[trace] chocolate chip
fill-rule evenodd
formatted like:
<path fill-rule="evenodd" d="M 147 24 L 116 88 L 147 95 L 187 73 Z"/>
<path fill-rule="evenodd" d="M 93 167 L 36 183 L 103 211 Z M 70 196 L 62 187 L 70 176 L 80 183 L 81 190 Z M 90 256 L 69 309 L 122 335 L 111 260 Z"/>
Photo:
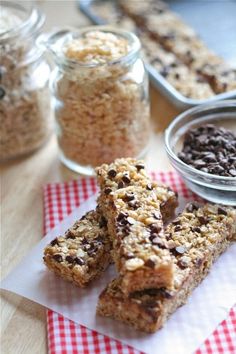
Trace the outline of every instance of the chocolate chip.
<path fill-rule="evenodd" d="M 169 66 L 165 66 L 165 68 L 164 66 L 162 70 L 160 70 L 160 74 L 164 77 L 166 78 L 169 74 L 170 72 L 170 67 Z"/>
<path fill-rule="evenodd" d="M 156 212 L 153 213 L 153 217 L 158 220 L 159 220 L 163 217 L 161 217 L 161 213 L 156 211 Z"/>
<path fill-rule="evenodd" d="M 162 229 L 162 227 L 157 224 L 153 224 L 149 225 L 149 226 L 151 234 L 158 234 Z"/>
<path fill-rule="evenodd" d="M 73 263 L 74 262 L 74 258 L 70 256 L 66 256 L 65 260 L 69 263 Z"/>
<path fill-rule="evenodd" d="M 128 236 L 130 232 L 130 228 L 129 225 L 125 225 L 122 230 L 122 238 L 123 238 Z"/>
<path fill-rule="evenodd" d="M 206 162 L 216 162 L 216 157 L 214 153 L 210 153 L 204 157 L 203 160 Z M 199 167 L 201 166 L 197 166 L 195 167 Z"/>
<path fill-rule="evenodd" d="M 93 257 L 95 256 L 98 249 L 99 248 L 94 246 L 92 247 L 88 250 L 87 251 L 88 256 Z"/>
<path fill-rule="evenodd" d="M 201 167 L 205 167 L 206 166 L 206 162 L 200 159 L 198 161 L 197 159 L 194 163 L 194 167 L 198 168 Z"/>
<path fill-rule="evenodd" d="M 161 248 L 168 248 L 167 244 L 166 244 L 165 240 L 164 240 L 161 238 L 160 237 L 151 235 L 149 238 L 152 244 L 155 245 L 159 246 Z"/>
<path fill-rule="evenodd" d="M 130 178 L 126 175 L 125 174 L 122 178 L 122 181 L 127 184 L 131 183 L 130 182 Z"/>
<path fill-rule="evenodd" d="M 203 263 L 203 259 L 197 258 L 194 262 L 197 267 L 200 267 Z"/>
<path fill-rule="evenodd" d="M 119 181 L 118 185 L 118 189 L 124 188 L 125 184 L 123 183 L 125 182 Z"/>
<path fill-rule="evenodd" d="M 180 74 L 179 73 L 175 73 L 175 78 L 178 79 L 180 78 Z"/>
<path fill-rule="evenodd" d="M 177 156 L 185 163 L 203 172 L 216 175 L 230 177 L 236 177 L 236 167 L 232 158 L 235 158 L 236 152 L 236 134 L 223 127 L 214 126 L 212 123 L 189 130 L 185 135 L 182 151 Z"/>
<path fill-rule="evenodd" d="M 208 219 L 206 217 L 202 216 L 198 216 L 198 219 L 201 225 L 206 225 L 208 223 Z"/>
<path fill-rule="evenodd" d="M 6 93 L 4 89 L 2 89 L 4 88 L 0 86 L 0 99 L 3 99 Z"/>
<path fill-rule="evenodd" d="M 188 267 L 188 263 L 181 259 L 179 261 L 178 259 L 177 265 L 182 269 L 184 269 Z"/>
<path fill-rule="evenodd" d="M 180 225 L 176 225 L 178 226 L 175 226 L 174 231 L 177 232 L 182 230 L 182 227 Z"/>
<path fill-rule="evenodd" d="M 127 259 L 131 259 L 134 258 L 134 254 L 131 252 L 129 252 L 125 254 L 125 258 Z"/>
<path fill-rule="evenodd" d="M 75 234 L 70 230 L 69 229 L 66 233 L 66 238 L 69 239 L 75 239 Z"/>
<path fill-rule="evenodd" d="M 55 239 L 50 242 L 51 247 L 52 246 L 59 245 L 58 240 L 56 237 Z"/>
<path fill-rule="evenodd" d="M 133 193 L 126 193 L 124 197 L 123 198 L 124 201 L 129 202 L 130 202 L 130 201 L 135 199 L 135 197 Z"/>
<path fill-rule="evenodd" d="M 146 266 L 152 268 L 152 269 L 155 268 L 156 263 L 152 260 L 150 259 L 148 259 L 145 263 Z"/>
<path fill-rule="evenodd" d="M 87 243 L 83 245 L 83 250 L 87 252 L 91 247 L 91 244 Z"/>
<path fill-rule="evenodd" d="M 194 232 L 201 233 L 201 231 L 200 227 L 192 227 L 192 231 Z"/>
<path fill-rule="evenodd" d="M 84 245 L 88 245 L 88 241 L 85 237 L 81 240 L 81 244 Z"/>
<path fill-rule="evenodd" d="M 165 234 L 165 236 L 167 240 L 171 240 L 172 238 L 172 233 L 168 233 L 170 234 Z"/>
<path fill-rule="evenodd" d="M 230 169 L 229 172 L 231 175 L 231 176 L 236 177 L 236 169 Z"/>
<path fill-rule="evenodd" d="M 84 260 L 82 258 L 78 257 L 77 256 L 74 260 L 75 263 L 81 266 L 85 264 Z"/>
<path fill-rule="evenodd" d="M 142 164 L 136 164 L 135 166 L 138 171 L 139 171 L 145 168 L 146 167 Z"/>
<path fill-rule="evenodd" d="M 181 224 L 180 220 L 175 220 L 171 223 L 174 225 L 180 225 Z"/>
<path fill-rule="evenodd" d="M 108 226 L 107 225 L 107 221 L 105 217 L 103 216 L 102 215 L 99 221 L 99 226 L 100 228 Z"/>
<path fill-rule="evenodd" d="M 128 206 L 134 209 L 134 210 L 138 209 L 140 205 L 139 204 L 136 200 L 131 200 L 133 201 L 128 202 Z"/>
<path fill-rule="evenodd" d="M 149 183 L 148 185 L 147 183 L 146 189 L 149 190 L 153 190 L 153 187 L 151 183 Z"/>
<path fill-rule="evenodd" d="M 187 209 L 186 207 L 187 212 L 193 212 L 194 210 L 198 210 L 199 209 L 199 205 L 193 202 L 194 203 L 190 203 L 187 207 Z"/>
<path fill-rule="evenodd" d="M 55 254 L 54 256 L 53 254 L 53 259 L 58 262 L 59 262 L 59 263 L 63 261 L 63 259 L 61 255 L 59 254 Z"/>
<path fill-rule="evenodd" d="M 100 244 L 104 243 L 104 238 L 100 235 L 95 238 L 96 243 Z"/>
<path fill-rule="evenodd" d="M 168 291 L 164 288 L 160 288 L 160 292 L 163 297 L 167 299 L 169 299 L 173 297 L 173 295 Z"/>
<path fill-rule="evenodd" d="M 114 178 L 116 176 L 117 172 L 113 169 L 112 169 L 108 171 L 108 175 L 110 178 Z"/>
<path fill-rule="evenodd" d="M 226 212 L 223 208 L 219 207 L 218 208 L 218 214 L 226 215 L 227 217 L 227 210 Z"/>
<path fill-rule="evenodd" d="M 118 215 L 117 217 L 117 221 L 119 222 L 127 218 L 128 214 L 124 212 L 121 211 Z"/>
<path fill-rule="evenodd" d="M 108 195 L 112 192 L 112 189 L 108 187 L 104 189 L 104 192 L 107 196 Z"/>

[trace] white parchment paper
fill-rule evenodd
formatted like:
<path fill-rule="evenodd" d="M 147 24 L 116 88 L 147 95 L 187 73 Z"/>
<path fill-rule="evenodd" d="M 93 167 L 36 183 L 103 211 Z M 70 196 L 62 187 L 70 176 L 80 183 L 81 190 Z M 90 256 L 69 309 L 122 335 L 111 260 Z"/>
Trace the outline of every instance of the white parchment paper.
<path fill-rule="evenodd" d="M 176 311 L 161 330 L 154 334 L 149 335 L 133 330 L 125 325 L 113 320 L 96 316 L 96 307 L 98 295 L 110 280 L 116 276 L 113 266 L 109 268 L 102 278 L 96 281 L 89 288 L 81 289 L 64 281 L 47 270 L 42 261 L 43 250 L 47 243 L 55 237 L 61 234 L 87 211 L 95 208 L 95 196 L 84 203 L 46 235 L 8 276 L 1 282 L 1 288 L 13 292 L 38 303 L 61 314 L 67 318 L 98 332 L 119 340 L 141 351 L 152 354 L 189 354 L 196 350 L 222 320 L 226 318 L 230 309 L 236 301 L 236 244 L 232 245 L 218 260 L 214 265 L 211 272 L 198 288 L 194 291 L 187 304 Z"/>

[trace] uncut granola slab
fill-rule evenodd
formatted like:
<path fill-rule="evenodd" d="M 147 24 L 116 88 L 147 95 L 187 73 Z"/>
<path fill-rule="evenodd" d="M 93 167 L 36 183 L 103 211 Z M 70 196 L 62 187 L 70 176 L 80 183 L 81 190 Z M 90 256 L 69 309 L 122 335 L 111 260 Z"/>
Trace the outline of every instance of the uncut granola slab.
<path fill-rule="evenodd" d="M 106 223 L 103 217 L 96 211 L 89 211 L 82 219 L 78 221 L 62 236 L 56 238 L 44 249 L 44 262 L 49 269 L 66 280 L 70 281 L 81 287 L 88 285 L 92 280 L 100 275 L 107 267 L 111 261 L 111 244 L 108 237 Z"/>
<path fill-rule="evenodd" d="M 164 237 L 162 216 L 160 210 L 161 205 L 160 196 L 155 188 L 156 184 L 152 184 L 144 169 L 143 162 L 132 159 L 120 159 L 109 165 L 103 165 L 97 169 L 98 181 L 101 188 L 101 193 L 98 199 L 98 205 L 108 222 L 108 231 L 113 244 L 113 257 L 117 269 L 122 278 L 122 285 L 123 291 L 127 294 L 134 291 L 147 288 L 166 286 L 168 287 L 172 285 L 173 277 L 173 267 L 172 256 L 168 250 L 163 248 L 160 243 L 159 239 Z M 173 194 L 173 207 L 168 211 L 171 215 L 176 206 L 176 197 L 172 191 L 168 191 Z"/>
<path fill-rule="evenodd" d="M 174 280 L 174 287 L 171 291 L 164 288 L 158 289 L 151 289 L 131 294 L 127 298 L 122 291 L 122 282 L 120 278 L 113 280 L 101 294 L 99 300 L 97 307 L 97 314 L 113 318 L 124 322 L 132 326 L 137 329 L 147 332 L 154 332 L 163 326 L 167 319 L 177 308 L 185 303 L 193 290 L 206 276 L 210 269 L 212 264 L 236 237 L 236 210 L 215 205 L 208 204 L 203 207 L 193 204 L 189 204 L 181 215 L 180 215 L 166 228 L 166 233 L 173 242 L 173 254 L 175 258 L 176 270 Z"/>

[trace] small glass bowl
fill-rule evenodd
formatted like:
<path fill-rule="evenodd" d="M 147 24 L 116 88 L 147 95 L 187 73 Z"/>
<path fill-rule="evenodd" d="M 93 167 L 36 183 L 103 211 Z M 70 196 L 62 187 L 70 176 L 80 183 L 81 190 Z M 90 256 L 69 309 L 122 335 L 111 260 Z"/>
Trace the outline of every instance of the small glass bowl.
<path fill-rule="evenodd" d="M 219 203 L 227 205 L 236 206 L 236 177 L 228 177 L 215 175 L 203 172 L 192 167 L 191 167 L 178 158 L 177 154 L 182 150 L 183 141 L 185 133 L 190 129 L 203 125 L 209 124 L 213 124 L 224 127 L 236 133 L 236 100 L 231 100 L 227 101 L 219 101 L 214 103 L 198 106 L 188 110 L 181 114 L 170 124 L 165 133 L 165 147 L 171 163 L 183 179 L 188 187 L 196 194 L 205 199 L 215 203 Z"/>

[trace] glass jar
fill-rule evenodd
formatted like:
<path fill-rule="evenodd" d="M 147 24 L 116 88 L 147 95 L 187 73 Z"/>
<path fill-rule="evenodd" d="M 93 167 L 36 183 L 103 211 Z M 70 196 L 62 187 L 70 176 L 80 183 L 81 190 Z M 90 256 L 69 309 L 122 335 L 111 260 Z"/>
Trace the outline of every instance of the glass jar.
<path fill-rule="evenodd" d="M 94 167 L 104 163 L 109 163 L 119 157 L 142 157 L 146 150 L 149 139 L 150 128 L 149 115 L 148 79 L 140 53 L 140 43 L 137 37 L 132 33 L 106 26 L 97 26 L 76 30 L 62 30 L 52 34 L 47 39 L 47 46 L 52 54 L 56 66 L 51 79 L 51 87 L 54 98 L 54 104 L 57 128 L 57 133 L 61 160 L 68 167 L 77 172 L 89 175 L 94 174 Z"/>
<path fill-rule="evenodd" d="M 36 8 L 32 7 L 31 2 L 24 3 L 24 5 L 10 1 L 1 1 L 0 26 L 0 135 L 0 160 L 3 161 L 30 153 L 42 145 L 48 136 L 51 130 L 50 115 L 50 99 L 48 83 L 50 71 L 49 65 L 44 59 L 41 51 L 36 47 L 35 42 L 39 32 L 44 22 L 44 17 Z"/>

